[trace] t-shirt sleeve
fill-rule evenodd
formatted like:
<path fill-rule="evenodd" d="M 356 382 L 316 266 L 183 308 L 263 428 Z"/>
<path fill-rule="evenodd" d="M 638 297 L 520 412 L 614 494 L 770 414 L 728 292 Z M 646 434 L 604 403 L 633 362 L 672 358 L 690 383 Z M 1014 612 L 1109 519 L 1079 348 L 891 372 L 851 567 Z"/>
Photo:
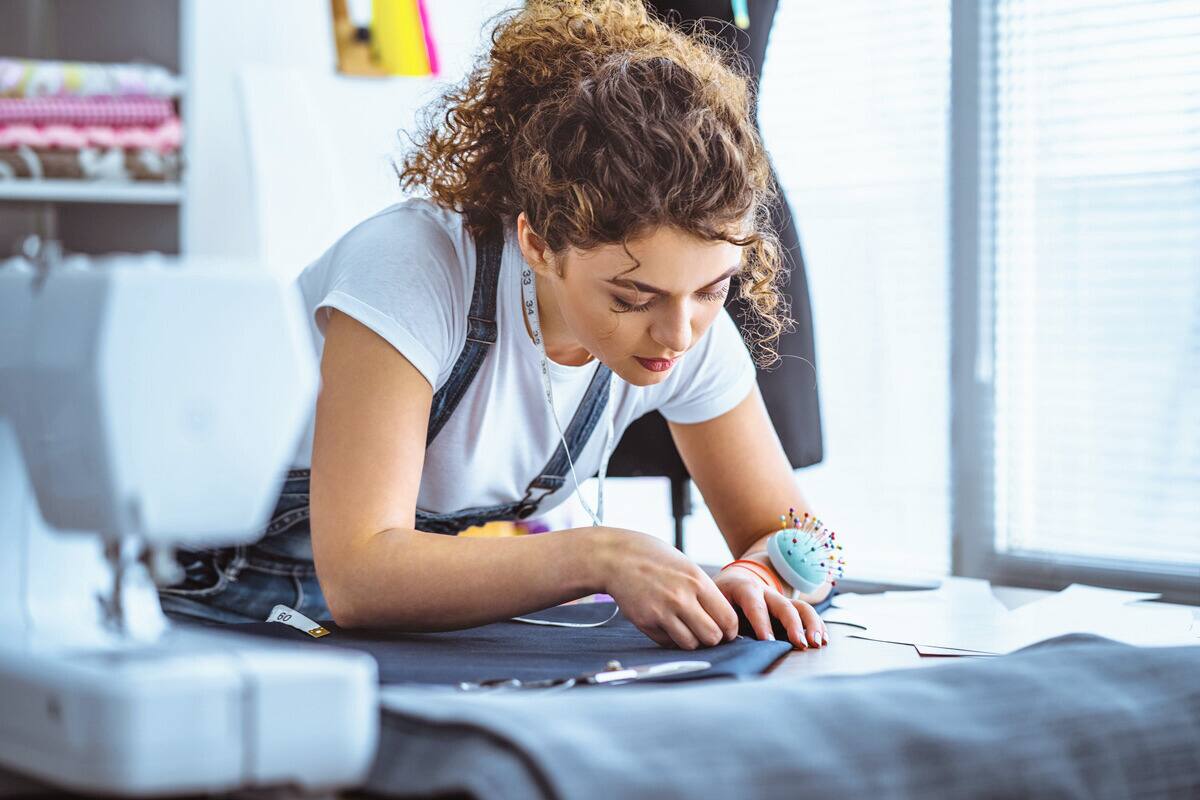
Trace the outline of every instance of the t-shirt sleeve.
<path fill-rule="evenodd" d="M 437 390 L 440 375 L 448 371 L 457 354 L 455 332 L 466 331 L 464 297 L 467 274 L 448 232 L 437 219 L 415 209 L 399 209 L 370 218 L 349 232 L 325 255 L 330 259 L 326 292 L 314 305 L 315 322 L 323 335 L 330 309 L 337 309 L 365 325 L 394 346 Z"/>
<path fill-rule="evenodd" d="M 699 423 L 715 418 L 730 410 L 747 397 L 757 379 L 756 369 L 740 332 L 727 311 L 723 307 L 699 344 L 684 356 L 679 366 L 684 367 L 677 376 L 673 376 L 677 383 L 665 402 L 657 409 L 668 421 L 680 423 Z"/>

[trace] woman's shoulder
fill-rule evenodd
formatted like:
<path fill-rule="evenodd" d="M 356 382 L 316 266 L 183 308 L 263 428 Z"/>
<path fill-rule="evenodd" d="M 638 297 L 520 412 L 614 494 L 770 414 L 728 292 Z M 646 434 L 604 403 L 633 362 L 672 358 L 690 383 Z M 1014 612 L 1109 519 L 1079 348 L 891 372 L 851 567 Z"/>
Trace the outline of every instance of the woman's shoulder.
<path fill-rule="evenodd" d="M 417 250 L 444 245 L 453 245 L 462 241 L 467 234 L 461 213 L 441 206 L 430 199 L 422 197 L 409 197 L 382 209 L 358 223 L 343 235 L 335 246 L 380 244 L 391 249 Z"/>
<path fill-rule="evenodd" d="M 344 233 L 318 258 L 303 271 L 300 282 L 328 286 L 357 277 L 389 283 L 411 278 L 458 286 L 468 279 L 473 262 L 473 244 L 459 212 L 442 207 L 427 198 L 411 197 L 384 208 L 361 221 Z"/>
<path fill-rule="evenodd" d="M 457 340 L 466 327 L 473 271 L 473 259 L 456 212 L 442 208 L 424 198 L 409 198 L 378 211 L 349 230 L 298 278 L 300 287 L 318 329 L 323 333 L 330 309 L 336 309 L 358 320 L 394 345 L 433 385 L 457 355 Z"/>

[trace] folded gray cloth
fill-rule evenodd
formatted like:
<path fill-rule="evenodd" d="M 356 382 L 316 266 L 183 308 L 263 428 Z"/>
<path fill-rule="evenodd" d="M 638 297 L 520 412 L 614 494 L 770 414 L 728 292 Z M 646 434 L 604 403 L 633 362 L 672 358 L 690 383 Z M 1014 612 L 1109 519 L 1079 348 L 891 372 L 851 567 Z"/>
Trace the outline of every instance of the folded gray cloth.
<path fill-rule="evenodd" d="M 799 797 L 1200 798 L 1200 647 L 1135 648 L 1090 636 L 1073 635 L 1048 641 L 1003 658 L 962 660 L 936 667 L 811 680 L 770 679 L 569 691 L 553 694 L 466 696 L 443 690 L 385 689 L 380 748 L 366 790 L 403 797 L 463 793 L 482 798 L 795 798 Z"/>

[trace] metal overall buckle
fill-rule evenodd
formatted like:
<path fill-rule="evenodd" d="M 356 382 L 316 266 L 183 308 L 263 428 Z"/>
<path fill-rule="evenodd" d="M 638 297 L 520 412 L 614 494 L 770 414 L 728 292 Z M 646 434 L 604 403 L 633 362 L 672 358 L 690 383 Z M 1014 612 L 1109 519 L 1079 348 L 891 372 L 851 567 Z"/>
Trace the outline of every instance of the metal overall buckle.
<path fill-rule="evenodd" d="M 554 489 L 546 489 L 540 496 L 535 499 L 531 497 L 533 489 L 532 484 L 527 490 L 525 496 L 517 503 L 517 507 L 515 513 L 518 519 L 526 519 L 537 511 L 541 501 L 548 495 L 553 493 Z"/>

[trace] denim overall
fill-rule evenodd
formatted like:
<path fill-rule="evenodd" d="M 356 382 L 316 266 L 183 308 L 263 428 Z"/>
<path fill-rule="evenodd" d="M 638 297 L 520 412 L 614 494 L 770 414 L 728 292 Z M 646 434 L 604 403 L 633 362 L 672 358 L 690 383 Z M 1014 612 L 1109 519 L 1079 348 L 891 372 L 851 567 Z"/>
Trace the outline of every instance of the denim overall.
<path fill-rule="evenodd" d="M 169 616 L 220 623 L 265 621 L 275 604 L 283 603 L 314 620 L 329 620 L 330 614 L 319 585 L 312 556 L 309 499 L 310 469 L 289 469 L 275 510 L 259 542 L 207 550 L 179 549 L 177 558 L 186 575 L 180 583 L 158 589 L 163 608 Z M 446 383 L 433 396 L 427 435 L 427 448 L 449 419 L 496 339 L 496 300 L 504 238 L 499 234 L 476 236 L 476 270 L 465 344 Z M 526 519 L 537 511 L 541 499 L 561 488 L 571 467 L 562 441 L 520 500 L 493 506 L 478 506 L 440 515 L 416 509 L 416 530 L 453 535 L 466 528 L 495 520 Z M 565 433 L 566 445 L 574 455 L 580 453 L 604 412 L 608 399 L 609 368 L 597 361 L 597 369 Z"/>

